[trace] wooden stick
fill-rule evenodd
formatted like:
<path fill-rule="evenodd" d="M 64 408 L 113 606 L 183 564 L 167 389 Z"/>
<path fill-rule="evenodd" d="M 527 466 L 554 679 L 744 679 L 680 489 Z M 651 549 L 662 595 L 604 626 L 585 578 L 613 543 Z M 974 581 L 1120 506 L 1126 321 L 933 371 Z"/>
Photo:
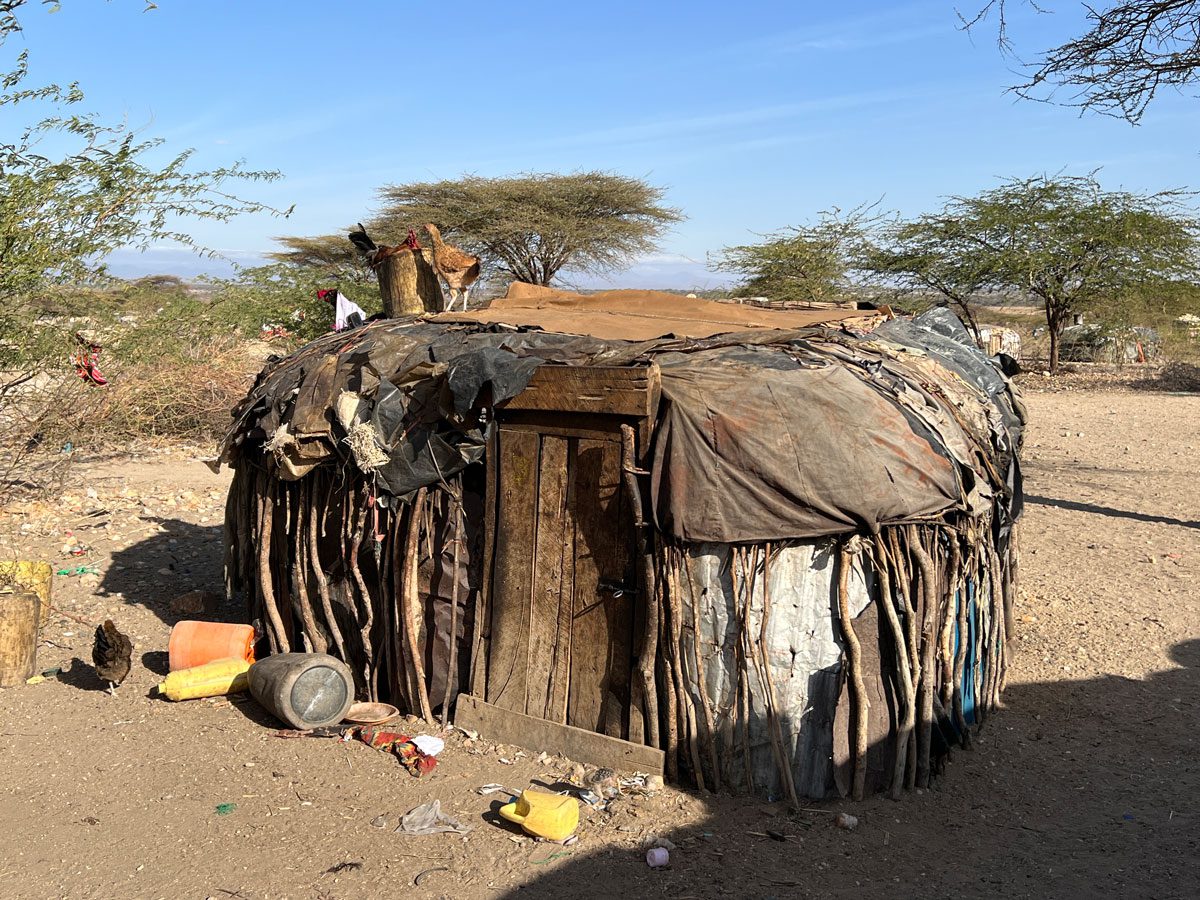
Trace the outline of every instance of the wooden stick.
<path fill-rule="evenodd" d="M 386 605 L 393 619 L 390 629 L 393 639 L 392 649 L 394 678 L 398 690 L 402 684 L 410 714 L 416 715 L 421 713 L 413 664 L 410 660 L 410 649 L 416 639 L 412 637 L 406 601 L 406 585 L 408 565 L 408 530 L 418 526 L 411 501 L 407 506 L 395 507 L 389 531 L 389 555 L 392 574 L 392 596 Z"/>
<path fill-rule="evenodd" d="M 664 718 L 665 728 L 664 739 L 664 765 L 666 777 L 673 782 L 679 782 L 679 752 L 678 747 L 679 713 L 679 700 L 674 681 L 671 664 L 668 658 L 669 644 L 667 638 L 665 617 L 662 617 L 661 626 L 662 633 L 657 639 L 664 652 L 657 654 L 656 663 L 660 682 L 664 687 L 666 706 Z M 660 578 L 657 583 L 662 584 L 664 579 Z"/>
<path fill-rule="evenodd" d="M 910 550 L 920 572 L 923 610 L 921 629 L 922 665 L 922 676 L 918 693 L 919 729 L 917 733 L 917 761 L 916 784 L 918 788 L 927 788 L 929 783 L 933 715 L 934 669 L 934 628 L 936 575 L 931 557 L 923 545 L 921 531 L 914 525 L 908 525 L 907 530 Z"/>
<path fill-rule="evenodd" d="M 954 688 L 953 676 L 954 668 L 954 655 L 952 646 L 953 628 L 957 616 L 956 608 L 957 598 L 960 582 L 960 553 L 957 534 L 954 530 L 947 530 L 948 542 L 947 582 L 940 629 L 939 650 L 941 665 L 941 702 L 944 707 L 951 707 Z"/>
<path fill-rule="evenodd" d="M 419 539 L 427 489 L 422 487 L 418 491 L 410 507 L 408 532 L 404 547 L 404 559 L 406 574 L 404 579 L 403 610 L 408 647 L 422 717 L 428 722 L 434 722 L 425 679 L 425 671 L 419 643 L 420 631 L 420 598 L 418 585 Z"/>
<path fill-rule="evenodd" d="M 968 619 L 970 580 L 964 575 L 961 580 L 962 592 L 957 610 L 956 623 L 958 646 L 955 654 L 953 674 L 953 703 L 950 712 L 962 738 L 964 749 L 970 749 L 971 744 L 970 729 L 965 719 L 963 682 L 968 643 Z M 963 573 L 971 572 L 970 551 L 960 556 L 960 566 Z"/>
<path fill-rule="evenodd" d="M 849 587 L 850 573 L 854 558 L 859 552 L 860 539 L 855 535 L 840 544 L 837 596 L 839 613 L 839 622 L 845 643 L 851 693 L 853 726 L 852 732 L 853 774 L 852 798 L 857 801 L 864 798 L 867 769 L 868 721 L 867 713 L 869 704 L 862 672 L 861 645 L 853 629 L 849 598 Z"/>
<path fill-rule="evenodd" d="M 707 681 L 702 652 L 701 633 L 702 621 L 692 581 L 686 550 L 679 548 L 674 548 L 675 557 L 683 571 L 684 580 L 686 584 L 692 612 L 693 636 L 696 674 L 705 728 L 705 737 L 714 783 L 714 791 L 721 791 L 721 781 L 716 742 L 715 718 L 707 690 Z"/>
<path fill-rule="evenodd" d="M 244 490 L 245 470 L 240 467 L 234 471 L 224 509 L 224 526 L 226 538 L 223 565 L 224 586 L 226 599 L 231 601 L 235 592 L 234 584 L 242 571 L 240 555 L 240 549 L 247 536 L 242 529 L 239 514 L 242 507 L 242 495 Z"/>
<path fill-rule="evenodd" d="M 309 511 L 308 550 L 310 568 L 317 586 L 323 613 L 330 633 L 333 638 L 339 657 L 346 662 L 350 662 L 340 628 L 336 620 L 327 580 L 324 573 L 320 558 L 317 524 L 319 519 L 324 520 L 324 515 L 318 515 L 318 509 L 312 506 Z M 310 499 L 317 493 L 310 490 Z"/>
<path fill-rule="evenodd" d="M 256 506 L 257 502 L 252 485 L 255 477 L 248 463 L 239 467 L 234 476 L 227 503 L 234 506 L 232 520 L 227 526 L 232 528 L 226 535 L 227 550 L 224 577 L 227 600 L 232 600 L 238 590 L 245 590 L 248 619 L 255 619 L 255 589 L 256 575 L 251 561 L 247 556 L 248 547 L 256 546 L 254 530 L 257 523 L 251 524 L 252 518 L 247 512 L 252 503 Z"/>
<path fill-rule="evenodd" d="M 993 672 L 990 681 L 990 698 L 994 707 L 1000 708 L 1002 704 L 1001 695 L 1001 668 L 1004 660 L 1005 630 L 1004 600 L 1002 595 L 1001 574 L 998 555 L 992 547 L 988 555 L 991 595 L 994 612 L 994 620 L 990 651 L 993 659 Z"/>
<path fill-rule="evenodd" d="M 269 491 L 268 476 L 264 473 L 260 477 L 264 484 L 264 488 L 260 513 L 261 526 L 258 562 L 260 589 L 264 608 L 269 624 L 268 635 L 271 639 L 272 652 L 290 652 L 290 645 L 275 598 L 273 588 L 273 577 L 270 566 L 270 558 L 273 533 L 274 506 L 273 499 Z"/>
<path fill-rule="evenodd" d="M 378 701 L 378 673 L 371 638 L 371 632 L 374 620 L 372 599 L 358 564 L 358 556 L 367 516 L 366 491 L 365 485 L 362 493 L 363 503 L 359 511 L 353 529 L 348 560 L 353 583 L 356 587 L 361 600 L 364 616 L 360 620 L 360 632 L 365 655 L 365 665 L 364 674 L 367 682 L 368 698 L 373 702 Z"/>
<path fill-rule="evenodd" d="M 986 579 L 985 571 L 987 563 L 982 559 L 983 549 L 976 551 L 974 573 L 976 589 L 975 614 L 976 622 L 973 655 L 975 662 L 973 669 L 973 686 L 975 701 L 975 713 L 977 724 L 981 724 L 986 719 L 987 709 L 987 700 L 983 690 L 985 673 L 984 649 L 986 645 L 987 634 L 990 630 L 989 603 L 984 603 L 983 594 Z"/>
<path fill-rule="evenodd" d="M 699 736 L 694 704 L 682 670 L 682 606 L 679 594 L 679 587 L 676 568 L 668 566 L 667 571 L 666 607 L 669 611 L 669 621 L 670 625 L 672 666 L 684 722 L 687 730 L 687 744 L 698 787 L 701 792 L 707 792 L 706 784 L 698 746 Z"/>
<path fill-rule="evenodd" d="M 498 428 L 493 427 L 487 439 L 484 461 L 486 472 L 483 523 L 483 556 L 477 571 L 481 572 L 481 579 L 475 598 L 470 665 L 470 693 L 481 697 L 486 694 L 488 661 L 485 649 L 485 635 L 490 639 L 491 593 L 495 551 L 495 532 L 498 514 L 497 499 L 499 456 Z"/>
<path fill-rule="evenodd" d="M 1015 633 L 1015 580 L 1018 561 L 1018 534 L 1019 522 L 1013 522 L 1010 527 L 1009 537 L 1005 552 L 1005 560 L 1003 565 L 1004 575 L 1004 587 L 1005 631 L 1006 635 L 1011 635 Z"/>
<path fill-rule="evenodd" d="M 777 746 L 777 758 L 784 787 L 793 808 L 798 808 L 800 804 L 795 786 L 790 757 L 784 739 L 778 711 L 778 701 L 771 669 L 771 663 L 768 651 L 768 634 L 771 608 L 769 583 L 771 555 L 771 545 L 768 541 L 763 552 L 763 607 L 759 638 L 759 653 L 761 657 L 763 675 L 767 689 L 768 711 L 768 719 L 772 734 L 773 743 Z"/>
<path fill-rule="evenodd" d="M 304 631 L 302 636 L 316 653 L 325 653 L 328 648 L 327 642 L 317 625 L 307 588 L 306 553 L 304 549 L 307 541 L 306 514 L 308 506 L 309 486 L 306 480 L 302 480 L 296 488 L 297 497 L 293 500 L 294 521 L 290 519 L 292 530 L 292 568 L 293 587 Z"/>
<path fill-rule="evenodd" d="M 912 603 L 912 584 L 907 565 L 907 555 L 901 547 L 899 539 L 899 526 L 888 530 L 889 547 L 894 568 L 893 572 L 905 615 L 906 648 L 908 652 L 914 698 L 918 694 L 921 675 L 921 665 L 917 629 L 917 615 Z M 910 789 L 915 788 L 917 751 L 916 740 L 916 728 L 910 734 L 907 754 L 906 787 Z"/>
<path fill-rule="evenodd" d="M 637 481 L 634 430 L 630 425 L 622 425 L 622 469 L 624 483 L 633 514 L 636 533 L 636 545 L 641 575 L 640 595 L 645 599 L 646 622 L 638 663 L 646 722 L 646 735 L 650 746 L 660 749 L 657 691 L 655 679 L 655 663 L 659 626 L 658 593 L 656 589 L 654 563 L 647 546 L 647 523 L 644 518 L 643 498 Z"/>
<path fill-rule="evenodd" d="M 255 580 L 252 561 L 248 556 L 249 548 L 255 546 L 253 532 L 257 524 L 254 520 L 254 510 L 258 507 L 253 485 L 256 477 L 249 467 L 239 467 L 230 488 L 229 502 L 236 502 L 233 521 L 234 531 L 225 537 L 231 553 L 227 558 L 226 583 L 227 600 L 232 600 L 237 587 L 245 590 L 248 602 L 255 593 L 252 586 Z"/>
<path fill-rule="evenodd" d="M 873 542 L 873 559 L 879 583 L 879 606 L 883 611 L 893 638 L 898 669 L 902 703 L 901 716 L 895 742 L 895 757 L 890 792 L 891 799 L 899 800 L 905 782 L 909 741 L 915 725 L 916 703 L 904 634 L 896 611 L 888 569 L 887 547 L 882 536 L 877 534 Z"/>
<path fill-rule="evenodd" d="M 746 651 L 747 633 L 748 629 L 742 610 L 740 599 L 744 591 L 744 566 L 743 577 L 739 578 L 738 565 L 741 558 L 741 547 L 731 546 L 730 568 L 734 613 L 738 628 L 735 655 L 735 666 L 737 673 L 737 690 L 735 708 L 737 712 L 737 727 L 741 728 L 742 738 L 741 742 L 747 792 L 752 793 L 754 789 L 750 748 L 749 718 L 748 659 Z"/>
<path fill-rule="evenodd" d="M 448 728 L 452 685 L 457 679 L 457 653 L 458 649 L 457 628 L 457 620 L 459 589 L 459 571 L 461 540 L 462 512 L 461 494 L 462 490 L 462 482 L 460 477 L 456 482 L 459 494 L 451 494 L 450 499 L 454 517 L 454 544 L 452 570 L 449 661 L 447 669 L 445 689 L 443 698 L 442 729 Z"/>
<path fill-rule="evenodd" d="M 1007 686 L 1008 664 L 1008 642 L 1015 633 L 1015 603 L 1017 552 L 1016 540 L 1017 536 L 1017 523 L 1014 522 L 1011 527 L 1009 542 L 1005 552 L 1005 561 L 1003 565 L 1004 581 L 1005 625 L 1004 638 L 1004 663 L 1001 674 L 1001 692 Z"/>
<path fill-rule="evenodd" d="M 995 661 L 993 657 L 996 610 L 994 585 L 990 570 L 990 548 L 985 544 L 981 549 L 981 585 L 986 585 L 987 611 L 987 627 L 983 631 L 983 637 L 980 658 L 986 660 L 980 694 L 989 713 L 992 708 L 992 683 L 994 676 Z"/>
<path fill-rule="evenodd" d="M 39 597 L 40 604 L 52 612 L 72 620 L 93 630 L 98 627 L 98 623 L 89 620 L 60 608 L 49 601 L 41 601 Z"/>

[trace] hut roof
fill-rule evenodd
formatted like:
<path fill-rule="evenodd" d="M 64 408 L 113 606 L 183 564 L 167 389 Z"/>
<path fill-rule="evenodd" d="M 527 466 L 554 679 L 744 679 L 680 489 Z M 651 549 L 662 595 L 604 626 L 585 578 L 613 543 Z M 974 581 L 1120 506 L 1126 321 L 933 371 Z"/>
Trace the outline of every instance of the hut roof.
<path fill-rule="evenodd" d="M 649 462 L 655 522 L 661 530 L 689 541 L 745 542 L 875 530 L 882 524 L 935 518 L 952 512 L 988 515 L 995 505 L 1015 516 L 1020 491 L 1017 455 L 1024 415 L 1010 384 L 977 349 L 954 315 L 939 309 L 910 321 L 850 310 L 764 310 L 651 292 L 618 291 L 585 297 L 520 286 L 489 308 L 475 312 L 373 322 L 352 332 L 328 335 L 266 368 L 241 405 L 220 452 L 224 462 L 262 452 L 279 477 L 296 479 L 320 464 L 354 465 L 373 476 L 380 490 L 400 498 L 446 478 L 482 458 L 494 413 L 524 392 L 541 366 L 642 367 L 662 389 L 648 414 L 654 434 Z"/>
<path fill-rule="evenodd" d="M 880 318 L 877 312 L 842 309 L 807 309 L 777 310 L 698 299 L 660 291 L 618 290 L 582 295 L 518 282 L 511 285 L 505 297 L 495 300 L 485 309 L 459 313 L 443 313 L 432 317 L 432 321 L 464 323 L 498 323 L 562 333 L 585 335 L 607 340 L 638 341 L 654 340 L 666 335 L 701 338 L 722 334 L 759 330 L 787 330 L 852 320 L 866 321 Z"/>

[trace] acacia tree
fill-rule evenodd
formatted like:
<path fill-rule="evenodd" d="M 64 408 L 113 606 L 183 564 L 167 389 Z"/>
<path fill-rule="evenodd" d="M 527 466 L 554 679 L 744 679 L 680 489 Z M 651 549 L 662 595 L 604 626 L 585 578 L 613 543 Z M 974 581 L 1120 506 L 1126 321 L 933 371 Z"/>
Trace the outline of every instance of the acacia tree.
<path fill-rule="evenodd" d="M 970 301 L 973 296 L 993 285 L 994 274 L 990 268 L 991 260 L 979 253 L 974 237 L 966 230 L 967 223 L 949 213 L 924 214 L 915 219 L 890 223 L 873 241 L 865 242 L 857 266 L 898 293 L 933 292 L 955 309 L 968 325 L 978 340 L 980 336 L 979 325 Z"/>
<path fill-rule="evenodd" d="M 1147 107 L 1162 88 L 1182 89 L 1200 80 L 1200 3 L 1195 0 L 1125 0 L 1105 6 L 1081 4 L 1089 27 L 1083 34 L 1044 52 L 1029 67 L 1029 79 L 1013 88 L 1021 96 L 1036 99 L 1051 99 L 1060 88 L 1070 92 L 1069 104 L 1126 118 L 1135 124 L 1141 119 Z M 1012 0 L 989 0 L 966 25 L 968 29 L 994 16 L 998 21 L 998 42 L 1007 51 L 1012 49 L 1006 16 Z M 1050 11 L 1040 0 L 1021 0 L 1022 4 L 1044 13 Z"/>
<path fill-rule="evenodd" d="M 437 224 L 446 240 L 480 256 L 497 274 L 533 284 L 549 285 L 559 272 L 605 272 L 626 267 L 639 256 L 654 251 L 668 228 L 683 218 L 678 210 L 663 205 L 664 191 L 641 180 L 612 173 L 595 171 L 569 174 L 531 174 L 492 178 L 471 175 L 455 180 L 387 186 L 381 190 L 382 211 L 368 226 L 375 239 L 398 244 L 410 228 L 420 229 L 426 223 Z"/>
<path fill-rule="evenodd" d="M 265 255 L 281 265 L 312 271 L 332 279 L 342 279 L 357 283 L 364 283 L 374 280 L 374 274 L 365 259 L 343 233 L 338 235 L 323 235 L 310 237 L 290 236 L 277 237 L 273 239 L 285 248 Z"/>
<path fill-rule="evenodd" d="M 1044 307 L 1050 344 L 1049 371 L 1058 372 L 1060 336 L 1072 313 L 1119 301 L 1122 297 L 1153 284 L 1195 277 L 1200 271 L 1200 223 L 1184 202 L 1190 196 L 1174 190 L 1148 194 L 1104 190 L 1093 175 L 1013 179 L 972 198 L 952 197 L 938 216 L 955 227 L 955 241 L 942 245 L 938 265 L 962 268 L 979 276 L 978 287 L 1021 291 L 1036 297 Z"/>
<path fill-rule="evenodd" d="M 46 484 L 70 456 L 59 454 L 54 463 L 31 463 L 30 456 L 42 442 L 51 447 L 52 434 L 64 439 L 85 415 L 81 410 L 80 383 L 66 363 L 68 335 L 38 319 L 46 290 L 54 284 L 91 282 L 105 277 L 104 257 L 122 246 L 141 249 L 168 240 L 209 253 L 181 228 L 180 220 L 201 219 L 224 221 L 242 213 L 265 212 L 287 215 L 258 202 L 242 200 L 227 191 L 229 183 L 278 179 L 278 173 L 250 170 L 241 163 L 202 172 L 190 167 L 191 150 L 178 153 L 164 165 L 152 161 L 162 141 L 141 137 L 125 124 L 106 124 L 81 110 L 84 96 L 78 84 L 29 86 L 28 51 L 10 55 L 12 39 L 22 33 L 18 14 L 28 0 L 0 0 L 0 113 L 6 126 L 0 136 L 0 407 L 0 444 L 6 449 L 0 464 L 0 497 L 20 484 Z M 54 376 L 44 386 L 34 379 L 43 372 Z"/>
<path fill-rule="evenodd" d="M 761 243 L 726 247 L 709 258 L 709 267 L 715 270 L 741 276 L 740 290 L 774 299 L 808 302 L 828 302 L 836 299 L 845 289 L 849 273 L 863 254 L 865 234 L 879 221 L 873 206 L 860 206 L 846 213 L 836 209 L 820 212 L 816 224 L 790 227 L 765 236 Z"/>
<path fill-rule="evenodd" d="M 202 172 L 188 168 L 192 150 L 183 150 L 162 166 L 148 161 L 162 140 L 142 138 L 125 124 L 108 125 L 77 109 L 84 98 L 78 84 L 26 87 L 28 51 L 20 52 L 0 80 L 0 106 L 12 123 L 15 107 L 43 107 L 9 140 L 0 138 L 0 300 L 12 319 L 12 297 L 28 296 L 47 283 L 82 282 L 104 274 L 104 257 L 117 248 L 143 249 L 166 240 L 212 255 L 179 226 L 180 219 L 226 220 L 244 213 L 265 212 L 287 215 L 264 204 L 232 196 L 225 185 L 237 181 L 270 181 L 279 178 L 278 172 L 249 170 L 241 163 Z M 0 50 L 22 29 L 16 13 L 28 0 L 0 0 Z M 19 315 L 14 327 L 23 327 Z M 43 148 L 53 143 L 54 153 Z"/>

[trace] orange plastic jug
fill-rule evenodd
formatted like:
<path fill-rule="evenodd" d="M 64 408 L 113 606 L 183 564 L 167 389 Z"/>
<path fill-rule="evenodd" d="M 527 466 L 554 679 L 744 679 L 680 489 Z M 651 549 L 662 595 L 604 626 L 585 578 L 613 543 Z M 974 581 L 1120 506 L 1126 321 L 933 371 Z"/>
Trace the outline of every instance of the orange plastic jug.
<path fill-rule="evenodd" d="M 253 649 L 255 638 L 252 626 L 245 624 L 226 623 L 186 620 L 176 624 L 171 632 L 168 645 L 170 672 L 186 669 L 227 658 L 243 659 L 250 663 L 255 662 Z"/>

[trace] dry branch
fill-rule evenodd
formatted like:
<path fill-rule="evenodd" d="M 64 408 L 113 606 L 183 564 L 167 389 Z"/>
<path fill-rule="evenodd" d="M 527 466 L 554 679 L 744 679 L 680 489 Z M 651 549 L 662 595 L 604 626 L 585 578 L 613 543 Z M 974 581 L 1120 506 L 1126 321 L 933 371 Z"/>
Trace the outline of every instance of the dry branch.
<path fill-rule="evenodd" d="M 854 631 L 849 600 L 849 584 L 851 568 L 860 548 L 860 540 L 856 535 L 840 544 L 837 593 L 840 625 L 845 644 L 851 694 L 853 723 L 852 728 L 853 777 L 852 798 L 856 801 L 864 798 L 867 769 L 868 721 L 867 711 L 869 703 L 863 678 L 861 645 Z"/>
<path fill-rule="evenodd" d="M 896 611 L 888 569 L 888 553 L 883 536 L 877 535 L 872 545 L 874 562 L 879 583 L 879 604 L 888 623 L 893 639 L 899 675 L 899 682 L 903 704 L 898 728 L 895 738 L 895 758 L 890 793 L 892 800 L 899 799 L 905 780 L 909 743 L 915 725 L 916 703 L 904 633 Z"/>

